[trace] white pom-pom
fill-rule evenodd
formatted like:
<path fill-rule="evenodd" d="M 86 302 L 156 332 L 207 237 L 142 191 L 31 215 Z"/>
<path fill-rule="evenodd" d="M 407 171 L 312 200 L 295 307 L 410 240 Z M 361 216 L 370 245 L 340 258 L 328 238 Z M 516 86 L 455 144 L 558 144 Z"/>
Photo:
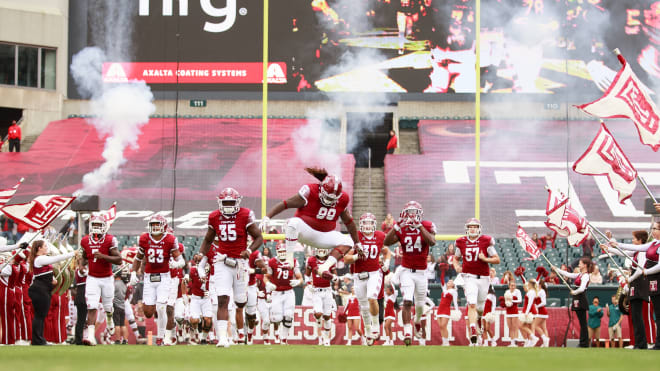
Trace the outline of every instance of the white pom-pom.
<path fill-rule="evenodd" d="M 494 312 L 489 312 L 483 317 L 486 322 L 490 323 L 494 323 L 497 317 Z"/>
<path fill-rule="evenodd" d="M 451 310 L 450 315 L 451 322 L 452 321 L 459 321 L 461 318 L 461 312 L 458 310 Z"/>
<path fill-rule="evenodd" d="M 526 313 L 528 314 L 522 313 L 519 314 L 519 319 L 522 323 L 526 324 L 530 324 L 532 323 L 534 318 L 532 313 Z"/>

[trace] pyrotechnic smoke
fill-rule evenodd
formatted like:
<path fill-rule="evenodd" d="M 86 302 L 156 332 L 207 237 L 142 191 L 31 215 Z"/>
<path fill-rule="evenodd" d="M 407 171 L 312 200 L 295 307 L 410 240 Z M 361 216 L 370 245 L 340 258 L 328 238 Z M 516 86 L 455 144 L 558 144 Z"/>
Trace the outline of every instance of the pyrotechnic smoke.
<path fill-rule="evenodd" d="M 141 127 L 148 122 L 150 114 L 155 113 L 154 99 L 149 87 L 141 80 L 118 85 L 108 85 L 103 83 L 102 74 L 103 63 L 107 61 L 129 61 L 133 27 L 132 20 L 136 12 L 136 2 L 129 0 L 120 0 L 111 2 L 95 1 L 90 2 L 90 14 L 95 15 L 91 21 L 92 35 L 91 39 L 96 46 L 83 49 L 72 58 L 71 72 L 81 95 L 90 99 L 90 109 L 94 118 L 88 120 L 96 129 L 100 137 L 106 137 L 103 155 L 104 162 L 101 166 L 83 177 L 83 188 L 77 192 L 81 194 L 96 194 L 109 182 L 119 174 L 121 165 L 125 162 L 124 151 L 129 146 L 136 150 Z"/>

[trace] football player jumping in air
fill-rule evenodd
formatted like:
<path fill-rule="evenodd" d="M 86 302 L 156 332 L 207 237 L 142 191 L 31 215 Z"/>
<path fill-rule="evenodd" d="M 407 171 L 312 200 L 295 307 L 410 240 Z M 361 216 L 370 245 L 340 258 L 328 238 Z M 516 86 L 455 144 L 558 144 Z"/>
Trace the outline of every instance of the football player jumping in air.
<path fill-rule="evenodd" d="M 258 249 L 262 245 L 263 241 L 261 232 L 255 223 L 255 218 L 252 210 L 240 206 L 242 197 L 234 188 L 224 188 L 217 198 L 219 209 L 211 212 L 208 218 L 208 229 L 199 251 L 203 256 L 198 266 L 198 273 L 201 278 L 205 278 L 205 268 L 208 259 L 207 255 L 216 237 L 218 237 L 218 251 L 213 262 L 214 266 L 213 284 L 218 300 L 216 330 L 218 337 L 218 347 L 229 347 L 230 343 L 227 337 L 227 325 L 229 316 L 228 307 L 230 296 L 233 292 L 234 301 L 237 307 L 236 314 L 236 327 L 239 342 L 245 341 L 243 312 L 243 308 L 248 301 L 247 286 L 248 259 L 251 253 Z M 248 249 L 247 239 L 249 234 L 253 239 Z"/>
<path fill-rule="evenodd" d="M 345 254 L 354 246 L 360 254 L 362 250 L 358 237 L 357 228 L 347 207 L 349 203 L 349 197 L 347 193 L 342 191 L 342 182 L 338 176 L 329 174 L 325 169 L 307 168 L 306 171 L 317 178 L 322 183 L 311 183 L 302 186 L 296 195 L 280 202 L 273 207 L 262 220 L 260 226 L 262 231 L 267 230 L 270 219 L 289 208 L 297 209 L 294 217 L 288 219 L 285 229 L 286 247 L 286 261 L 292 266 L 294 249 L 298 242 L 320 249 L 332 250 L 327 259 L 319 268 L 319 274 L 330 279 L 329 269 Z M 350 237 L 335 230 L 339 217 L 348 230 Z"/>

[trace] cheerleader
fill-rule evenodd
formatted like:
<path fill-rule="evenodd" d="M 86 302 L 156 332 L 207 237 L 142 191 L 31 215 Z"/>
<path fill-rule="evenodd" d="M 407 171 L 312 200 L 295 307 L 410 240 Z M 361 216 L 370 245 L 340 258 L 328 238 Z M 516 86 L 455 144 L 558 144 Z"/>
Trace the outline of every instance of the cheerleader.
<path fill-rule="evenodd" d="M 386 339 L 383 345 L 386 346 L 394 346 L 394 337 L 392 332 L 392 328 L 393 324 L 396 320 L 396 313 L 395 306 L 396 302 L 397 292 L 394 287 L 390 284 L 385 288 L 385 292 L 386 296 L 385 299 L 384 322 L 384 330 L 386 337 Z"/>
<path fill-rule="evenodd" d="M 542 342 L 541 347 L 549 347 L 549 343 L 550 339 L 548 335 L 547 325 L 548 313 L 546 307 L 547 287 L 544 279 L 541 278 L 538 284 L 537 295 L 534 301 L 535 306 L 537 311 L 536 317 L 534 319 L 534 324 L 533 326 L 540 335 Z"/>
<path fill-rule="evenodd" d="M 487 337 L 487 339 L 484 339 L 484 346 L 488 346 L 490 341 L 490 346 L 495 347 L 497 346 L 497 340 L 495 337 L 495 326 L 491 324 L 495 323 L 496 315 L 494 311 L 496 305 L 496 301 L 495 292 L 492 284 L 489 288 L 488 294 L 486 298 L 482 319 L 484 328 L 484 333 Z"/>
<path fill-rule="evenodd" d="M 523 286 L 525 293 L 523 308 L 523 312 L 521 316 L 522 320 L 521 330 L 525 333 L 527 340 L 524 347 L 534 347 L 540 338 L 535 336 L 535 324 L 534 320 L 537 313 L 536 307 L 534 304 L 537 296 L 537 285 L 535 279 L 529 279 Z"/>
<path fill-rule="evenodd" d="M 352 345 L 352 341 L 355 331 L 359 334 L 360 338 L 363 339 L 363 334 L 361 328 L 361 318 L 359 308 L 359 304 L 356 297 L 355 298 L 354 289 L 351 289 L 351 295 L 348 300 L 345 307 L 345 313 L 347 317 L 348 337 L 347 346 Z"/>
<path fill-rule="evenodd" d="M 593 266 L 590 257 L 583 257 L 579 260 L 578 267 L 578 273 L 571 273 L 558 268 L 552 265 L 552 269 L 558 274 L 568 278 L 573 279 L 577 288 L 570 291 L 572 298 L 571 310 L 575 312 L 580 324 L 580 334 L 579 347 L 588 348 L 589 346 L 589 341 L 587 319 L 588 302 L 586 294 L 586 290 L 589 284 L 590 274 L 593 270 Z"/>
<path fill-rule="evenodd" d="M 516 288 L 516 283 L 514 278 L 509 279 L 509 289 L 505 292 L 504 297 L 506 311 L 506 315 L 505 315 L 509 332 L 510 343 L 509 347 L 516 347 L 515 342 L 519 334 L 519 329 L 520 325 L 519 316 L 518 304 L 522 302 L 522 296 L 520 290 Z"/>
<path fill-rule="evenodd" d="M 436 320 L 440 328 L 440 332 L 442 337 L 442 346 L 450 346 L 449 340 L 448 323 L 451 317 L 451 304 L 453 304 L 455 310 L 459 310 L 457 301 L 458 295 L 456 287 L 453 280 L 449 280 L 443 288 L 442 296 L 435 315 Z"/>
<path fill-rule="evenodd" d="M 51 293 L 56 282 L 53 276 L 53 269 L 52 264 L 71 258 L 75 255 L 75 251 L 60 255 L 54 256 L 47 256 L 48 248 L 46 241 L 42 240 L 38 240 L 33 242 L 29 259 L 29 266 L 34 278 L 32 284 L 28 290 L 28 294 L 32 302 L 34 309 L 34 317 L 32 325 L 32 334 L 31 345 L 47 345 L 47 341 L 44 337 L 44 325 L 51 302 Z"/>
<path fill-rule="evenodd" d="M 613 247 L 618 247 L 624 250 L 632 251 L 645 252 L 646 261 L 643 265 L 640 263 L 642 274 L 647 278 L 648 284 L 648 293 L 654 310 L 656 321 L 656 336 L 654 350 L 660 350 L 660 286 L 660 264 L 658 264 L 660 257 L 660 222 L 654 222 L 652 226 L 651 236 L 654 241 L 639 245 L 619 243 L 613 240 L 608 243 Z"/>

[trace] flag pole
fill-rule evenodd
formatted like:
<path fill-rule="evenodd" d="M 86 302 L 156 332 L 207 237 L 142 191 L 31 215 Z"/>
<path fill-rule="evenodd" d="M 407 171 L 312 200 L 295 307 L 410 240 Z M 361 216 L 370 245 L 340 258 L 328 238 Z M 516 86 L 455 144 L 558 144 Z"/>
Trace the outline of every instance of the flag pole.
<path fill-rule="evenodd" d="M 569 290 L 572 290 L 571 286 L 568 283 L 565 279 L 561 274 L 558 274 L 558 276 L 563 282 Z M 554 266 L 542 252 L 540 256 L 544 258 L 544 260 L 548 263 L 551 268 L 551 270 Z"/>
<path fill-rule="evenodd" d="M 606 251 L 606 254 L 615 266 L 621 275 L 625 277 L 624 271 L 623 270 L 620 265 L 616 262 L 608 251 Z M 593 228 L 591 228 L 590 232 L 592 236 L 600 246 L 602 244 L 599 239 L 595 236 L 593 232 Z"/>
<path fill-rule="evenodd" d="M 638 172 L 637 177 L 638 181 L 639 181 L 649 196 L 653 202 L 657 204 L 658 202 L 654 196 L 649 189 L 646 183 L 642 177 L 641 177 Z"/>
<path fill-rule="evenodd" d="M 592 225 L 590 224 L 588 224 L 592 229 L 594 231 L 604 238 L 609 242 L 609 238 L 601 231 Z M 611 246 L 613 247 L 617 250 L 624 256 L 628 256 L 626 253 L 617 246 Z M 635 259 L 631 259 L 634 265 L 639 266 L 634 260 Z"/>

